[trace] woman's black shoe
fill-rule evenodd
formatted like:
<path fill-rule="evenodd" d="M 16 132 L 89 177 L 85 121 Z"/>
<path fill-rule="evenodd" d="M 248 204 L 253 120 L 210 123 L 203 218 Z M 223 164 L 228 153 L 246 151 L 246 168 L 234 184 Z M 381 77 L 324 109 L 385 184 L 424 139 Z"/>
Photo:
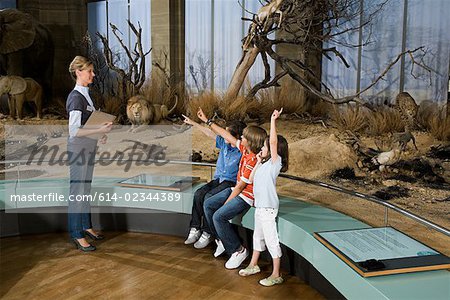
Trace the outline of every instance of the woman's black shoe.
<path fill-rule="evenodd" d="M 104 238 L 104 236 L 100 234 L 96 235 L 94 235 L 91 233 L 87 231 L 85 231 L 85 234 L 93 240 L 103 240 Z"/>
<path fill-rule="evenodd" d="M 92 245 L 90 245 L 86 247 L 82 246 L 76 238 L 74 238 L 73 241 L 75 244 L 77 248 L 78 249 L 79 249 L 84 252 L 96 251 L 96 247 Z"/>

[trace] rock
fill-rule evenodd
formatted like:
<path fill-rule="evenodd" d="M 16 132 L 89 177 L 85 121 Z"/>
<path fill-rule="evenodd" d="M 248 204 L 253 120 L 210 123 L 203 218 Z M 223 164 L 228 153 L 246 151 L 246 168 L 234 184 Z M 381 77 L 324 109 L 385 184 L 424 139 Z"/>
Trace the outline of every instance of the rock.
<path fill-rule="evenodd" d="M 382 183 L 384 186 L 389 187 L 393 186 L 397 186 L 398 182 L 395 180 L 383 180 Z"/>
<path fill-rule="evenodd" d="M 357 169 L 355 169 L 354 172 L 355 172 L 355 176 L 358 177 L 365 177 L 366 175 L 366 174 L 363 170 Z"/>
<path fill-rule="evenodd" d="M 358 160 L 357 164 L 358 168 L 362 169 L 364 167 L 362 161 L 360 160 Z"/>
<path fill-rule="evenodd" d="M 336 170 L 346 168 L 344 167 L 354 168 L 356 164 L 357 158 L 352 149 L 345 145 L 336 141 L 330 136 L 315 136 L 290 143 L 289 150 L 291 154 L 290 159 L 289 174 L 303 177 L 316 178 L 329 175 Z"/>

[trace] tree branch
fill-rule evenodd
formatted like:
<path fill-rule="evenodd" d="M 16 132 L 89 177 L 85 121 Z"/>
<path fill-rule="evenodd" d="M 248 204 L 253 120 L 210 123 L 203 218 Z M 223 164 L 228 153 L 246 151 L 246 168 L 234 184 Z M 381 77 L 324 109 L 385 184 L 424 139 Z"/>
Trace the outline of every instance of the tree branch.
<path fill-rule="evenodd" d="M 270 82 L 266 83 L 263 81 L 255 85 L 246 96 L 245 98 L 248 100 L 249 100 L 255 96 L 260 89 L 263 89 L 268 88 L 274 86 L 279 86 L 278 80 L 279 80 L 283 77 L 289 73 L 286 71 L 282 71 L 273 78 Z"/>
<path fill-rule="evenodd" d="M 339 57 L 346 67 L 349 68 L 350 66 L 346 60 L 343 56 L 336 48 L 337 47 L 332 47 L 330 48 L 326 48 L 322 49 L 322 54 L 328 58 L 330 60 L 332 60 L 330 56 L 328 56 L 326 52 L 332 52 L 338 57 Z"/>

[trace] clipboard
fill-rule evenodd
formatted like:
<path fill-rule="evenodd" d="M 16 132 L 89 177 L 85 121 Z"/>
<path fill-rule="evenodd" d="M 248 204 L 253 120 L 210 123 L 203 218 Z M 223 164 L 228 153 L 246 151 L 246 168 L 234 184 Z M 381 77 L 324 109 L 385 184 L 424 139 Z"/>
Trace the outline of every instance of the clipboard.
<path fill-rule="evenodd" d="M 112 122 L 116 119 L 116 116 L 99 111 L 98 112 L 97 110 L 92 112 L 90 116 L 84 125 L 84 127 L 97 127 L 105 123 Z"/>

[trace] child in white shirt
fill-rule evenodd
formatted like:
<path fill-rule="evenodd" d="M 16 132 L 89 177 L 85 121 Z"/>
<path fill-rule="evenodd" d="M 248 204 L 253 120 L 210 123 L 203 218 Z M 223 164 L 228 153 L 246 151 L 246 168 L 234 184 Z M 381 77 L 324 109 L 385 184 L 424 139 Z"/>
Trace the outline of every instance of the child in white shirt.
<path fill-rule="evenodd" d="M 288 144 L 285 138 L 276 134 L 276 119 L 280 116 L 282 109 L 279 111 L 275 110 L 271 117 L 271 122 L 270 135 L 257 157 L 257 163 L 252 172 L 250 178 L 253 182 L 254 186 L 255 225 L 253 239 L 253 244 L 254 250 L 250 264 L 246 268 L 239 271 L 239 275 L 244 276 L 248 276 L 261 272 L 257 264 L 261 252 L 267 248 L 273 259 L 273 273 L 267 278 L 260 280 L 259 283 L 265 286 L 271 286 L 282 283 L 283 279 L 280 274 L 280 259 L 282 255 L 276 225 L 276 218 L 278 214 L 279 200 L 276 191 L 276 179 L 279 173 L 287 171 L 288 165 Z"/>

